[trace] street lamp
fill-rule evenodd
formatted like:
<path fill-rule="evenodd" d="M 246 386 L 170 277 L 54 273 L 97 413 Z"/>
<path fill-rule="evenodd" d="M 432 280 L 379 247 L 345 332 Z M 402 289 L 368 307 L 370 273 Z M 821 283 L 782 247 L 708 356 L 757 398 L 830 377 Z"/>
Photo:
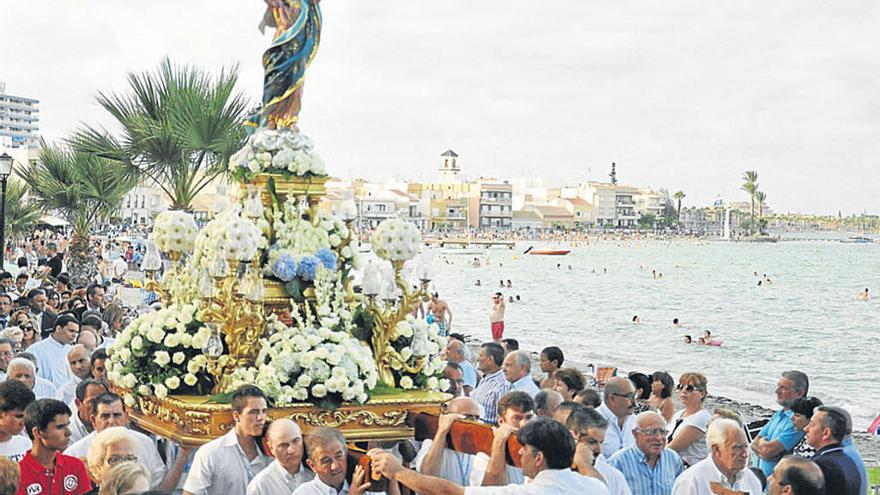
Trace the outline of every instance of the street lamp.
<path fill-rule="evenodd" d="M 0 271 L 5 270 L 5 214 L 6 202 L 7 180 L 12 171 L 13 162 L 13 158 L 4 152 L 0 157 L 0 187 L 2 187 L 2 199 L 0 199 Z"/>

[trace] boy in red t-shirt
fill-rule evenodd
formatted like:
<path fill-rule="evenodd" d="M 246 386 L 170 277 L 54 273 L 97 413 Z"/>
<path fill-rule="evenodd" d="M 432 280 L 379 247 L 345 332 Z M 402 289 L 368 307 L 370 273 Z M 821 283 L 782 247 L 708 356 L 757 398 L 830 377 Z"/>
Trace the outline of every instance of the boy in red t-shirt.
<path fill-rule="evenodd" d="M 17 495 L 78 495 L 88 493 L 92 487 L 85 465 L 78 459 L 61 453 L 68 445 L 71 433 L 69 428 L 71 412 L 68 406 L 60 401 L 52 399 L 41 399 L 33 402 L 25 409 L 25 426 L 33 444 L 32 448 L 20 462 L 21 478 Z"/>

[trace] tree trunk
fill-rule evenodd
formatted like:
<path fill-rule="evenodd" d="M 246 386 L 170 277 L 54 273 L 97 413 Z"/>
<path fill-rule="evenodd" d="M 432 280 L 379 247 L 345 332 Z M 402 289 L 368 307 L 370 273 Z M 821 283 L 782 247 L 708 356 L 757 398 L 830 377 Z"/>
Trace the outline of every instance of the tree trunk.
<path fill-rule="evenodd" d="M 95 280 L 95 276 L 98 272 L 96 256 L 90 244 L 90 240 L 88 236 L 82 236 L 74 234 L 69 245 L 68 253 L 67 270 L 74 285 L 84 287 L 91 283 Z"/>

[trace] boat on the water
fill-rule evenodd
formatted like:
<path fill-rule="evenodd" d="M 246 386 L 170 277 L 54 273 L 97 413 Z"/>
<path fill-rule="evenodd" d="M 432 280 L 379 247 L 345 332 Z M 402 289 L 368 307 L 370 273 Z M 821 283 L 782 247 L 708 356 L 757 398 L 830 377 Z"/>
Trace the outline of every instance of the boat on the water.
<path fill-rule="evenodd" d="M 853 236 L 848 239 L 839 241 L 844 243 L 848 243 L 865 244 L 872 243 L 875 241 L 869 237 L 859 236 Z"/>
<path fill-rule="evenodd" d="M 545 249 L 534 249 L 533 247 L 529 247 L 523 254 L 538 255 L 566 255 L 572 251 L 570 250 Z"/>

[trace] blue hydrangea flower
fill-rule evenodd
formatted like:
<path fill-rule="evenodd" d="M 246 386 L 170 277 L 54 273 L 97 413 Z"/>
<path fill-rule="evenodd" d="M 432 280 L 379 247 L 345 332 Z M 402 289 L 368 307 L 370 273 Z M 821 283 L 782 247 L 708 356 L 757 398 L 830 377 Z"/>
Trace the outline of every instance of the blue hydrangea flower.
<path fill-rule="evenodd" d="M 337 254 L 328 248 L 321 248 L 314 254 L 322 263 L 327 269 L 332 270 L 337 270 Z"/>
<path fill-rule="evenodd" d="M 274 276 L 286 283 L 296 277 L 298 268 L 296 260 L 290 253 L 282 253 L 276 260 L 272 267 L 272 272 Z"/>
<path fill-rule="evenodd" d="M 321 261 L 317 258 L 313 256 L 303 256 L 299 263 L 298 274 L 303 280 L 310 281 L 315 279 L 316 273 Z"/>

